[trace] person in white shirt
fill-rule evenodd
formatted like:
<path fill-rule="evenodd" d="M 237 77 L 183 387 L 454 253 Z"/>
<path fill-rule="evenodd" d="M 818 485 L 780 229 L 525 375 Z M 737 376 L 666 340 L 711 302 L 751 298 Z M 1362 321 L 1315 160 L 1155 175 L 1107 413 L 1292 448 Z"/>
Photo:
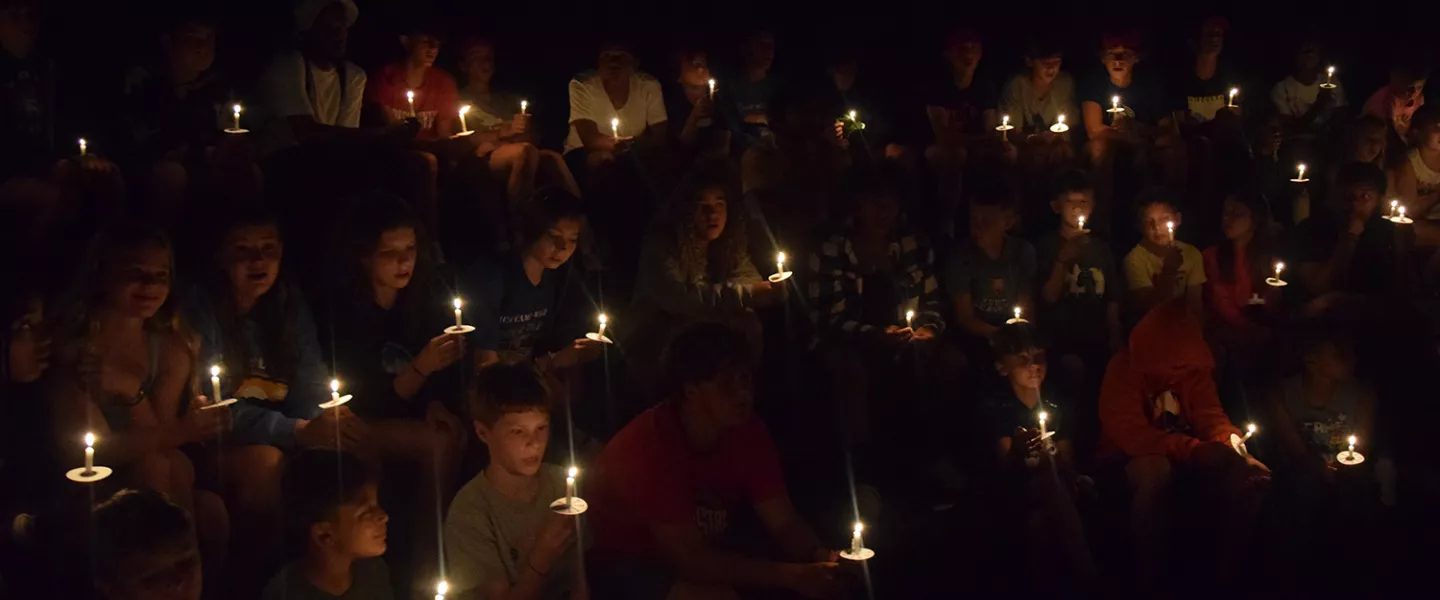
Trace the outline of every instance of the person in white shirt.
<path fill-rule="evenodd" d="M 439 226 L 436 199 L 438 163 L 433 154 L 409 148 L 418 132 L 418 123 L 412 120 L 381 127 L 361 127 L 361 110 L 367 78 L 363 69 L 345 59 L 349 28 L 359 16 L 354 0 L 300 0 L 293 9 L 299 50 L 281 53 L 261 72 L 260 85 L 264 114 L 271 119 L 261 133 L 260 147 L 272 170 L 313 183 L 320 181 L 319 189 L 329 189 L 344 193 L 371 187 L 369 179 L 381 177 L 398 182 L 399 194 L 411 200 L 429 228 Z"/>
<path fill-rule="evenodd" d="M 1322 65 L 1320 45 L 1312 41 L 1304 41 L 1297 48 L 1293 73 L 1276 84 L 1271 90 L 1271 98 L 1278 114 L 1284 120 L 1286 128 L 1300 133 L 1327 122 L 1336 108 L 1347 106 L 1346 98 L 1339 77 L 1326 73 Z M 1320 87 L 1325 83 L 1334 83 L 1334 88 Z"/>
<path fill-rule="evenodd" d="M 584 152 L 586 167 L 593 167 L 614 160 L 615 154 L 626 150 L 632 141 L 656 140 L 662 143 L 666 138 L 667 117 L 660 84 L 654 77 L 636 70 L 636 60 L 633 54 L 622 45 L 610 43 L 602 46 L 597 70 L 579 74 L 569 83 L 570 117 L 570 132 L 565 144 L 566 154 L 579 150 Z"/>

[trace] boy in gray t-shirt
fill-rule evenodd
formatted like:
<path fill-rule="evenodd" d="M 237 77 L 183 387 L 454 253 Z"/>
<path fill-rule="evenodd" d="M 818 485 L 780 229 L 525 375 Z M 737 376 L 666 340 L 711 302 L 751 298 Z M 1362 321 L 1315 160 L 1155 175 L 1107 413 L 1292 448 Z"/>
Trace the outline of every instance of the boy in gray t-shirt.
<path fill-rule="evenodd" d="M 578 518 L 558 515 L 548 507 L 554 500 L 565 496 L 564 472 L 558 467 L 541 463 L 549 438 L 550 389 L 529 364 L 494 364 L 481 370 L 470 402 L 477 436 L 489 447 L 490 464 L 458 493 L 452 502 L 445 525 L 445 546 L 450 597 L 457 600 L 504 598 L 511 600 L 585 598 L 583 569 L 573 548 Z"/>

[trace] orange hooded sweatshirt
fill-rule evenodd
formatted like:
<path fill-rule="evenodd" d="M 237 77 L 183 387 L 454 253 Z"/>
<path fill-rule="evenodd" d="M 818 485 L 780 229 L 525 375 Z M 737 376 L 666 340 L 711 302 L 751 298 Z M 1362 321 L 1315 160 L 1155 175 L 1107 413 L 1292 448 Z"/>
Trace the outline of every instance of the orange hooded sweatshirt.
<path fill-rule="evenodd" d="M 1101 390 L 1099 405 L 1102 428 L 1101 454 L 1113 454 L 1117 451 L 1131 457 L 1160 455 L 1184 463 L 1196 447 L 1207 441 L 1228 442 L 1230 434 L 1241 432 L 1229 420 L 1221 407 L 1213 378 L 1214 360 L 1198 322 L 1179 301 L 1171 301 L 1156 307 L 1142 319 L 1130 335 L 1128 348 L 1121 351 L 1110 361 Z M 1176 414 L 1166 415 L 1157 399 L 1168 390 L 1177 401 L 1170 409 Z"/>

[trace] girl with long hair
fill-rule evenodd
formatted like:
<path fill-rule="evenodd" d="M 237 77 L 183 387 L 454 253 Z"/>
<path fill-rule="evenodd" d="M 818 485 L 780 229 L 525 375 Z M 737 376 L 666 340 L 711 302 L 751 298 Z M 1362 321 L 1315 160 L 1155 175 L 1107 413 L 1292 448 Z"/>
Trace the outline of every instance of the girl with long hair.
<path fill-rule="evenodd" d="M 1209 323 L 1227 340 L 1252 339 L 1264 329 L 1251 308 L 1260 305 L 1268 312 L 1278 311 L 1280 298 L 1276 288 L 1266 285 L 1265 279 L 1274 275 L 1275 241 L 1277 233 L 1266 197 L 1254 191 L 1228 194 L 1222 207 L 1222 227 L 1223 239 L 1203 252 L 1206 280 L 1204 287 L 1204 300 Z"/>

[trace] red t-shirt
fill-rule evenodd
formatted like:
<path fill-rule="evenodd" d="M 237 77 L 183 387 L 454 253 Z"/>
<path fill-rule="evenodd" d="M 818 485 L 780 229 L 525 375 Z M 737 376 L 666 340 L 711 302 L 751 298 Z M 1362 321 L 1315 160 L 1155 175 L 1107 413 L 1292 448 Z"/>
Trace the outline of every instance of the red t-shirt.
<path fill-rule="evenodd" d="M 597 557 L 634 556 L 659 559 L 659 551 L 647 528 L 652 524 L 694 523 L 708 540 L 723 534 L 730 524 L 732 509 L 762 503 L 786 493 L 777 450 L 764 425 L 756 417 L 724 433 L 712 447 L 699 454 L 687 443 L 676 405 L 667 401 L 639 415 L 612 438 L 596 462 L 592 487 L 584 494 L 591 505 L 590 518 L 596 537 L 594 550 Z"/>
<path fill-rule="evenodd" d="M 421 86 L 411 89 L 406 80 L 406 66 L 402 63 L 393 63 L 384 67 L 366 84 L 366 99 L 382 108 L 386 112 L 388 122 L 402 121 L 410 116 L 410 106 L 406 95 L 407 91 L 415 91 L 414 111 L 422 126 L 417 139 L 433 140 L 446 138 L 453 134 L 454 121 L 458 118 L 459 103 L 457 86 L 453 78 L 443 70 L 433 67 L 426 70 Z"/>

